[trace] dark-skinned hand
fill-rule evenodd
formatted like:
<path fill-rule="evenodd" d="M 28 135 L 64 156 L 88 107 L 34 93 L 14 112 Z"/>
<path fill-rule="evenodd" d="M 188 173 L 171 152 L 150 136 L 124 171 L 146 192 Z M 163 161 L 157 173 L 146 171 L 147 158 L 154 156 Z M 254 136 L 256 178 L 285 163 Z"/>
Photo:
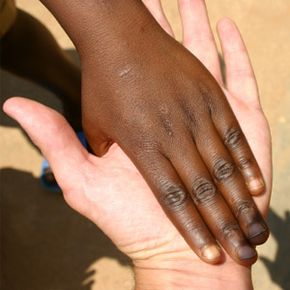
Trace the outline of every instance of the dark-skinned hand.
<path fill-rule="evenodd" d="M 192 54 L 165 32 L 161 28 L 139 1 L 124 1 L 99 4 L 92 4 L 91 8 L 98 12 L 99 20 L 92 20 L 89 15 L 86 20 L 91 26 L 94 21 L 103 28 L 90 35 L 85 34 L 77 40 L 73 37 L 81 56 L 82 72 L 82 97 L 83 127 L 92 150 L 98 156 L 103 156 L 115 141 L 130 158 L 141 173 L 167 215 L 190 246 L 200 258 L 209 263 L 221 262 L 222 257 L 217 241 L 221 244 L 231 257 L 241 264 L 248 265 L 254 262 L 257 257 L 254 246 L 265 242 L 269 233 L 266 225 L 251 195 L 264 193 L 265 187 L 262 175 L 249 145 L 220 85 L 222 80 L 218 63 L 218 58 L 209 28 L 193 22 L 192 27 L 196 32 L 190 41 L 184 33 L 184 43 L 198 42 L 203 55 L 209 55 L 205 61 L 206 67 Z M 186 1 L 188 5 L 196 5 L 202 7 L 202 1 Z M 127 201 L 133 203 L 137 192 L 131 191 L 131 198 Z M 79 1 L 75 1 L 72 9 L 78 5 Z M 128 187 L 124 181 L 124 190 Z M 51 1 L 50 9 L 55 1 Z M 188 24 L 184 21 L 184 28 Z"/>
<path fill-rule="evenodd" d="M 265 188 L 260 170 L 237 120 L 232 111 L 219 84 L 200 61 L 171 37 L 162 30 L 146 11 L 142 11 L 135 19 L 134 15 L 127 22 L 134 22 L 135 26 L 123 26 L 120 18 L 112 27 L 104 39 L 105 45 L 95 51 L 84 52 L 82 59 L 83 76 L 82 105 L 84 130 L 94 154 L 103 156 L 115 141 L 124 150 L 142 174 L 168 216 L 195 252 L 205 261 L 215 263 L 221 259 L 214 240 L 217 239 L 232 257 L 242 263 L 251 263 L 256 260 L 256 252 L 250 245 L 262 244 L 268 238 L 268 230 L 251 196 L 262 193 Z M 208 37 L 207 31 L 200 28 L 200 39 Z M 220 82 L 220 75 L 213 71 Z M 133 201 L 135 193 L 131 192 Z"/>

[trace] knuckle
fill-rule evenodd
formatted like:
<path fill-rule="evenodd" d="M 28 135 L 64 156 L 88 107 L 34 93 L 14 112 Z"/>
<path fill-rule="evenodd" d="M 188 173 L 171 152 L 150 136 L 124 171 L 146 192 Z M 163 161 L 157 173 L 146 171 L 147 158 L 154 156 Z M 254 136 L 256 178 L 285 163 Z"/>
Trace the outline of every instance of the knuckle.
<path fill-rule="evenodd" d="M 216 95 L 212 89 L 207 85 L 203 84 L 199 84 L 198 89 L 199 87 L 199 93 L 201 98 L 206 106 L 207 110 L 207 113 L 210 115 L 216 114 L 217 112 L 217 108 L 215 104 L 215 95 Z"/>
<path fill-rule="evenodd" d="M 199 239 L 200 242 L 204 243 L 210 240 L 210 235 L 207 231 L 205 227 L 202 226 L 202 224 L 198 224 L 193 220 L 190 219 L 184 223 L 183 228 L 184 233 L 189 234 L 189 235 Z"/>
<path fill-rule="evenodd" d="M 222 226 L 222 232 L 223 236 L 227 239 L 232 239 L 235 235 L 236 237 L 236 234 L 239 230 L 240 228 L 238 224 L 234 222 L 229 222 L 231 223 L 227 223 Z"/>
<path fill-rule="evenodd" d="M 241 157 L 238 159 L 238 163 L 237 161 L 240 170 L 241 170 L 251 167 L 252 163 L 252 159 L 251 158 Z"/>
<path fill-rule="evenodd" d="M 237 148 L 239 146 L 242 139 L 242 133 L 240 129 L 234 128 L 230 128 L 226 133 L 224 139 L 224 144 L 229 147 L 233 149 Z"/>
<path fill-rule="evenodd" d="M 159 107 L 159 117 L 161 124 L 162 125 L 164 129 L 166 134 L 170 137 L 173 137 L 173 126 L 170 114 L 170 111 L 168 107 L 164 105 Z"/>
<path fill-rule="evenodd" d="M 202 98 L 204 102 L 204 103 L 208 104 L 209 103 L 211 99 L 213 94 L 212 91 L 209 86 L 202 82 L 198 84 L 198 89 L 199 93 Z"/>
<path fill-rule="evenodd" d="M 216 180 L 221 182 L 222 181 L 229 179 L 234 173 L 235 171 L 235 167 L 232 162 L 230 162 L 224 159 L 220 159 L 214 164 L 213 169 L 213 174 Z"/>
<path fill-rule="evenodd" d="M 162 121 L 163 126 L 167 135 L 171 137 L 173 136 L 172 122 L 168 119 L 166 118 L 165 120 L 165 117 Z"/>
<path fill-rule="evenodd" d="M 211 202 L 214 198 L 217 193 L 216 187 L 214 186 L 212 182 L 211 182 L 205 178 L 201 177 L 202 178 L 199 178 L 194 181 L 192 190 L 193 198 L 194 201 L 197 205 L 202 204 L 207 204 Z"/>
<path fill-rule="evenodd" d="M 203 230 L 200 225 L 199 227 L 194 221 L 190 219 L 191 220 L 186 221 L 183 225 L 184 231 L 188 233 L 194 233 L 196 237 L 196 235 L 195 233 L 199 233 L 203 231 Z"/>
<path fill-rule="evenodd" d="M 148 160 L 148 154 L 153 154 L 150 156 L 154 155 L 159 152 L 159 148 L 160 144 L 158 144 L 158 141 L 155 141 L 151 139 L 153 138 L 149 138 L 143 137 L 145 138 L 136 138 L 131 141 L 131 144 L 134 146 L 129 146 L 135 148 L 131 151 L 136 152 L 134 151 L 138 152 L 135 154 L 138 155 L 138 158 L 143 158 Z"/>
<path fill-rule="evenodd" d="M 255 209 L 253 203 L 249 201 L 241 201 L 243 202 L 239 202 L 239 203 L 236 207 L 235 214 L 238 219 L 239 219 L 241 215 L 247 215 L 249 217 L 254 215 L 255 211 Z"/>
<path fill-rule="evenodd" d="M 171 185 L 164 190 L 164 193 L 161 198 L 162 204 L 163 204 L 167 207 L 172 210 L 178 210 L 182 208 L 185 204 L 188 198 L 188 194 L 186 192 L 181 186 Z"/>
<path fill-rule="evenodd" d="M 196 116 L 195 109 L 194 111 L 194 106 L 193 106 L 184 100 L 181 100 L 180 104 L 183 111 L 187 119 L 188 124 L 191 129 L 191 130 L 195 131 L 197 126 L 198 126 L 198 118 Z"/>

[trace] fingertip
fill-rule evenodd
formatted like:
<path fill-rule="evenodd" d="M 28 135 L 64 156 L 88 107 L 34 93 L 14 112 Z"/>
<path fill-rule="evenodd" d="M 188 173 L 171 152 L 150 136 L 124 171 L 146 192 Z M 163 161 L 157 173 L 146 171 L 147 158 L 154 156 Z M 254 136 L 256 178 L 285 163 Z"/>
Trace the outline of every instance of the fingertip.
<path fill-rule="evenodd" d="M 245 266 L 250 266 L 256 262 L 258 257 L 256 249 L 252 247 L 249 245 L 243 245 L 243 246 L 238 247 L 236 252 L 239 260 L 237 261 L 241 264 Z"/>
<path fill-rule="evenodd" d="M 11 99 L 6 100 L 3 104 L 2 107 L 3 112 L 6 112 L 4 113 L 9 114 L 9 102 L 10 104 L 9 100 Z"/>
<path fill-rule="evenodd" d="M 201 253 L 201 258 L 206 262 L 212 264 L 218 264 L 222 262 L 223 258 L 222 252 L 221 248 L 218 245 L 212 244 L 211 245 L 207 245 L 202 248 Z"/>
<path fill-rule="evenodd" d="M 218 31 L 221 32 L 229 32 L 234 29 L 236 30 L 237 27 L 234 21 L 231 19 L 227 17 L 224 17 L 217 21 L 217 26 L 216 26 Z"/>
<path fill-rule="evenodd" d="M 20 97 L 12 97 L 8 99 L 3 103 L 2 108 L 2 109 L 7 115 L 11 116 L 13 113 L 13 109 L 15 109 L 15 101 L 18 102 L 16 101 L 22 98 Z"/>
<path fill-rule="evenodd" d="M 240 43 L 241 37 L 240 32 L 235 22 L 231 19 L 227 17 L 220 19 L 217 24 L 217 29 L 218 35 L 221 41 L 221 44 L 224 45 L 224 50 L 225 48 L 227 49 L 231 47 L 231 45 L 232 45 L 236 43 Z"/>
<path fill-rule="evenodd" d="M 264 228 L 260 230 L 255 228 L 252 230 L 258 233 L 253 235 L 249 239 L 250 243 L 253 245 L 260 245 L 266 242 L 268 239 L 270 235 L 269 229 L 268 228 Z"/>
<path fill-rule="evenodd" d="M 9 116 L 13 118 L 17 118 L 22 116 L 21 115 L 22 113 L 26 113 L 27 109 L 35 110 L 35 104 L 36 104 L 40 106 L 44 106 L 30 99 L 25 98 L 25 97 L 18 96 L 14 96 L 12 97 L 11 97 L 4 102 L 2 108 L 5 113 Z"/>
<path fill-rule="evenodd" d="M 250 180 L 246 182 L 248 188 L 252 196 L 258 196 L 264 193 L 265 191 L 265 184 L 262 178 L 253 178 L 255 179 L 250 179 Z"/>

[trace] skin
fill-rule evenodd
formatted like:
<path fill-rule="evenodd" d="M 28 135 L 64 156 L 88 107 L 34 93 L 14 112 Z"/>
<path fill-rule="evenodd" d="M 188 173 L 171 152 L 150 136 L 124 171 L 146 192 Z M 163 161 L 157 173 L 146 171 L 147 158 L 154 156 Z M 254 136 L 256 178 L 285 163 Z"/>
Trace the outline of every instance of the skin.
<path fill-rule="evenodd" d="M 110 1 L 69 1 L 42 0 L 60 22 L 74 42 L 81 58 L 82 72 L 82 119 L 83 127 L 92 151 L 98 156 L 103 156 L 114 142 L 120 146 L 139 170 L 167 215 L 190 246 L 200 258 L 209 263 L 217 263 L 223 260 L 222 254 L 217 242 L 239 263 L 246 265 L 254 263 L 258 257 L 254 246 L 266 241 L 270 233 L 251 195 L 261 194 L 265 189 L 265 183 L 255 158 L 221 87 L 221 76 L 213 70 L 214 78 L 200 61 L 164 31 L 157 23 L 141 1 L 126 0 Z M 218 60 L 216 51 L 207 62 L 216 68 Z M 179 1 L 180 5 L 203 5 L 201 1 Z M 158 2 L 147 1 L 147 5 L 160 5 Z M 206 31 L 201 30 L 202 35 L 206 35 Z"/>
<path fill-rule="evenodd" d="M 213 106 L 209 104 L 202 105 L 204 101 L 211 103 L 208 89 L 204 83 L 208 73 L 195 58 L 194 67 L 196 71 L 189 72 L 192 78 L 197 78 L 193 86 L 187 82 L 188 86 L 194 93 L 194 105 L 181 98 L 173 98 L 164 101 L 160 94 L 159 99 L 163 101 L 156 104 L 155 96 L 151 99 L 147 97 L 145 105 L 150 113 L 159 118 L 142 118 L 140 123 L 135 122 L 134 128 L 130 128 L 130 122 L 121 128 L 117 128 L 123 134 L 122 138 L 126 138 L 131 129 L 134 133 L 134 139 L 142 132 L 141 136 L 144 140 L 133 140 L 128 149 L 132 150 L 135 155 L 130 156 L 147 180 L 165 211 L 190 245 L 203 260 L 212 263 L 220 262 L 222 258 L 221 253 L 215 242 L 214 236 L 237 262 L 247 265 L 254 262 L 256 258 L 256 253 L 249 245 L 244 235 L 255 245 L 263 242 L 267 237 L 268 231 L 251 198 L 242 178 L 244 176 L 246 183 L 252 175 L 252 170 L 259 172 L 247 144 L 243 146 L 244 141 L 239 127 L 228 129 L 224 135 L 228 135 L 223 141 L 217 136 L 218 126 L 209 126 L 208 123 L 214 122 L 214 117 L 212 111 Z M 20 11 L 16 23 L 3 45 L 12 62 L 6 57 L 5 66 L 12 71 L 17 72 L 38 82 L 44 79 L 63 88 L 62 84 L 56 84 L 58 79 L 52 74 L 47 74 L 45 70 L 40 70 L 40 74 L 30 64 L 29 71 L 26 66 L 19 66 L 15 54 L 19 58 L 24 57 L 12 49 L 23 29 L 32 30 L 37 36 L 45 33 L 46 37 L 40 37 L 33 50 L 29 49 L 24 50 L 26 60 L 27 56 L 40 54 L 44 51 L 38 47 L 44 42 L 49 44 L 53 53 L 50 58 L 54 55 L 61 60 L 64 58 L 51 36 L 47 37 L 47 32 L 41 25 L 35 25 L 35 20 Z M 147 1 L 145 3 L 167 32 L 171 32 L 158 1 Z M 133 105 L 137 106 L 135 112 L 131 112 L 132 102 L 125 98 L 123 103 L 117 99 L 122 108 L 126 108 L 133 117 L 137 113 L 134 119 L 139 120 L 143 113 L 137 109 L 143 105 L 144 95 L 137 96 Z M 210 68 L 216 65 L 214 60 L 217 55 L 214 50 L 210 57 L 204 58 L 204 63 L 213 74 L 219 83 L 221 78 L 218 70 Z M 85 79 L 90 81 L 88 89 L 98 90 L 94 85 L 96 79 L 102 79 L 98 76 L 94 79 L 95 68 Z M 90 96 L 82 99 L 88 99 L 89 114 L 96 113 L 93 109 L 96 98 Z M 130 68 L 122 71 L 119 77 L 123 78 L 130 74 Z M 156 75 L 154 80 L 164 84 L 169 81 L 162 79 Z M 179 45 L 173 41 L 172 49 L 177 54 Z M 189 140 L 176 136 L 176 132 L 182 132 Z M 128 87 L 127 81 L 132 85 L 129 79 L 124 81 L 126 85 L 118 84 L 121 92 L 123 86 Z M 111 107 L 115 97 L 109 97 L 107 106 Z M 183 92 L 179 88 L 180 82 L 175 84 L 184 96 L 193 92 Z M 188 115 L 184 122 L 179 122 L 176 117 L 183 119 L 182 114 Z M 159 106 L 159 111 L 151 111 L 152 104 Z M 204 127 L 198 125 L 195 118 L 198 114 L 199 123 L 208 124 Z M 148 154 L 152 155 L 156 162 L 147 161 Z M 207 113 L 211 113 L 212 121 L 205 117 Z M 240 171 L 233 166 L 234 160 L 240 168 Z M 155 22 L 152 31 L 159 30 Z M 168 109 L 174 106 L 178 108 L 172 112 Z M 209 35 L 208 31 L 199 31 L 204 35 Z M 161 127 L 163 131 L 160 136 L 157 129 Z M 101 100 L 103 109 L 107 100 Z M 238 219 L 238 223 L 229 208 L 229 206 Z M 152 136 L 158 140 L 159 144 L 155 144 Z M 229 155 L 224 145 L 230 150 L 232 156 Z M 192 41 L 185 36 L 185 43 Z M 107 111 L 111 108 L 104 110 L 112 116 L 113 112 Z M 177 59 L 183 63 L 183 56 Z M 220 124 L 221 130 L 227 124 Z M 237 121 L 229 116 L 232 123 Z M 148 72 L 140 71 L 144 75 L 148 75 Z M 195 24 L 195 27 L 208 27 Z M 178 110 L 181 101 L 182 111 Z M 48 61 L 46 68 L 53 62 Z M 90 145 L 95 148 L 94 140 Z M 243 167 L 238 164 L 242 159 Z M 211 231 L 209 234 L 205 222 Z M 86 52 L 82 59 L 87 59 Z M 145 83 L 152 80 L 145 78 Z M 99 130 L 96 125 L 92 130 Z M 216 140 L 209 138 L 209 136 L 216 137 Z M 252 190 L 252 193 L 259 193 L 259 191 Z M 183 5 L 179 5 L 182 13 Z M 192 50 L 197 56 L 199 52 Z M 200 115 L 199 110 L 206 113 Z M 170 152 L 165 153 L 169 146 Z M 76 79 L 78 75 L 74 68 Z M 187 80 L 187 75 L 181 81 Z M 181 65 L 180 73 L 184 70 Z M 193 138 L 195 142 L 195 147 L 192 143 Z M 128 132 L 121 131 L 127 128 Z M 172 53 L 171 58 L 176 59 Z M 84 66 L 86 61 L 81 61 Z M 132 77 L 137 77 L 135 72 Z M 179 150 L 182 145 L 184 150 Z M 162 149 L 163 155 L 159 156 Z M 114 119 L 113 124 L 118 123 Z M 121 139 L 120 144 L 125 143 Z M 198 6 L 198 1 L 194 4 Z M 195 87 L 199 87 L 197 92 Z M 108 120 L 111 125 L 112 120 Z M 152 128 L 156 132 L 151 132 Z M 165 137 L 161 135 L 165 132 Z M 127 152 L 129 157 L 131 152 Z M 261 229 L 257 228 L 260 224 Z M 151 83 L 146 86 L 150 87 Z"/>
<path fill-rule="evenodd" d="M 136 290 L 152 289 L 156 290 L 171 289 L 236 289 L 241 290 L 252 289 L 251 274 L 250 268 L 239 265 L 227 253 L 223 264 L 214 266 L 202 262 L 192 251 L 181 235 L 172 224 L 153 195 L 150 189 L 132 162 L 117 144 L 113 145 L 105 157 L 99 158 L 90 154 L 81 146 L 72 129 L 64 118 L 56 112 L 40 104 L 23 98 L 15 97 L 4 103 L 4 111 L 13 118 L 17 120 L 48 159 L 52 166 L 58 182 L 63 190 L 65 199 L 71 207 L 90 219 L 108 235 L 121 251 L 131 257 L 135 266 L 136 282 Z M 235 24 L 228 19 L 224 19 L 217 24 L 226 67 L 226 84 L 223 89 L 238 119 L 261 168 L 265 178 L 266 190 L 263 195 L 253 197 L 260 212 L 266 216 L 269 205 L 272 177 L 270 131 L 261 107 L 256 82 L 246 49 Z M 196 55 L 210 70 L 216 77 L 221 75 L 216 49 L 207 18 L 205 6 L 200 2 L 194 2 L 198 6 L 192 7 L 191 1 L 185 1 L 180 4 L 180 8 L 184 32 L 184 46 Z M 150 6 L 153 16 L 162 12 L 160 5 Z M 166 18 L 160 20 L 166 30 L 170 31 Z M 202 31 L 207 31 L 202 41 L 195 41 Z M 192 29 L 195 22 L 200 23 L 199 29 Z M 209 58 L 214 61 L 208 63 Z M 202 49 L 206 46 L 207 50 Z"/>
<path fill-rule="evenodd" d="M 70 206 L 91 220 L 107 234 L 122 252 L 131 257 L 135 266 L 136 282 L 136 289 L 141 290 L 152 289 L 156 290 L 167 289 L 236 289 L 243 290 L 252 288 L 250 267 L 245 267 L 235 262 L 229 255 L 225 254 L 223 264 L 214 266 L 203 262 L 191 250 L 189 246 L 167 217 L 139 172 L 132 162 L 117 144 L 113 145 L 106 156 L 99 158 L 88 153 L 81 145 L 65 119 L 56 112 L 40 104 L 23 98 L 15 97 L 4 103 L 4 111 L 13 118 L 17 120 L 48 159 L 52 166 L 58 182 L 63 190 L 65 199 Z M 256 82 L 246 49 L 237 28 L 233 22 L 228 19 L 224 19 L 217 24 L 226 68 L 226 86 L 221 84 L 229 102 L 238 119 L 261 168 L 265 178 L 266 190 L 263 195 L 255 196 L 254 200 L 260 212 L 265 216 L 269 206 L 272 179 L 271 152 L 271 144 L 269 128 L 260 104 Z M 207 18 L 206 9 L 202 2 L 196 1 L 193 8 L 191 1 L 182 1 L 180 5 L 185 40 L 183 45 L 196 55 L 213 73 L 218 72 L 220 77 L 220 66 L 218 61 L 216 47 Z M 162 13 L 158 4 L 150 7 L 154 15 Z M 202 29 L 207 31 L 202 41 L 195 41 L 200 34 Z M 170 28 L 165 18 L 161 22 L 169 32 Z M 200 26 L 194 28 L 193 24 L 199 22 Z M 204 47 L 208 48 L 205 52 Z"/>

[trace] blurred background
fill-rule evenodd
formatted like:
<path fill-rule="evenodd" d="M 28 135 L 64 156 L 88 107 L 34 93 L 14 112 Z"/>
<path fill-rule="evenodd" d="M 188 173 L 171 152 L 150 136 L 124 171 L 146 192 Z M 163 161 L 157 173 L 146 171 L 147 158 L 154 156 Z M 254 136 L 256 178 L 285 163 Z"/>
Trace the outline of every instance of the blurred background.
<path fill-rule="evenodd" d="M 133 289 L 133 279 L 130 261 L 115 248 L 99 229 L 68 207 L 60 194 L 48 192 L 40 186 L 39 177 L 42 157 L 16 124 L 1 113 L 0 131 L 1 141 L 0 157 L 1 229 L 1 290 L 100 290 Z M 255 290 L 267 290 L 290 289 L 290 178 L 290 45 L 290 0 L 263 1 L 247 0 L 234 1 L 228 0 L 208 0 L 207 3 L 212 26 L 222 17 L 227 16 L 235 20 L 241 31 L 249 51 L 258 81 L 262 103 L 270 124 L 273 138 L 274 184 L 269 221 L 272 233 L 268 242 L 259 248 L 260 259 L 254 266 L 253 274 Z M 61 111 L 61 104 L 53 94 L 33 84 L 16 77 L 1 70 L 1 105 L 10 95 L 21 95 L 36 99 Z M 73 45 L 61 28 L 48 11 L 36 0 L 18 0 L 16 5 L 34 16 L 49 28 L 59 43 L 72 57 L 77 57 Z M 164 7 L 177 36 L 181 40 L 181 31 L 176 0 L 163 0 Z"/>

